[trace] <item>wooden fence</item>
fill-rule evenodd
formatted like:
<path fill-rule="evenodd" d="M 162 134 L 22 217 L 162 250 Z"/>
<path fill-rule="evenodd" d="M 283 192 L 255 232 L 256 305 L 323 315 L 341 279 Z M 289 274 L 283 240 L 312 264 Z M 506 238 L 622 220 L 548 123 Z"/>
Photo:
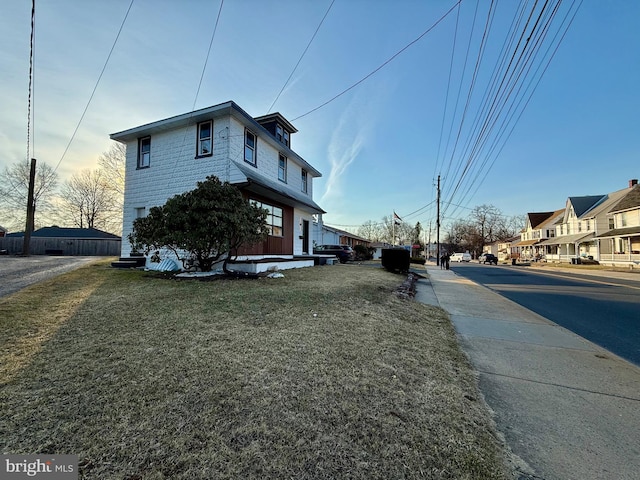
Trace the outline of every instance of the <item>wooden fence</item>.
<path fill-rule="evenodd" d="M 53 255 L 76 256 L 120 256 L 121 246 L 121 240 L 107 239 L 84 239 L 62 238 L 31 238 L 30 243 L 30 254 L 35 255 Z M 23 253 L 24 238 L 18 237 L 2 237 L 0 240 L 0 250 L 6 250 L 8 254 L 19 254 Z"/>

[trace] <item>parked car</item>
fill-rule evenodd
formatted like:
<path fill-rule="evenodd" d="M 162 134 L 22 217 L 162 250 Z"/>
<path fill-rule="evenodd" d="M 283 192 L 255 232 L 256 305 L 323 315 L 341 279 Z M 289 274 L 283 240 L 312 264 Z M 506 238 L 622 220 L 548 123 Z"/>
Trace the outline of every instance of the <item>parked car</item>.
<path fill-rule="evenodd" d="M 489 263 L 490 264 L 498 265 L 498 258 L 494 255 L 490 253 L 482 253 L 478 259 L 479 263 L 485 264 Z"/>
<path fill-rule="evenodd" d="M 470 254 L 468 253 L 453 253 L 450 257 L 450 261 L 453 262 L 470 262 L 472 258 Z"/>
<path fill-rule="evenodd" d="M 335 255 L 341 263 L 345 263 L 354 259 L 355 258 L 355 254 L 353 250 L 350 246 L 346 245 L 319 245 L 313 248 L 313 254 Z"/>

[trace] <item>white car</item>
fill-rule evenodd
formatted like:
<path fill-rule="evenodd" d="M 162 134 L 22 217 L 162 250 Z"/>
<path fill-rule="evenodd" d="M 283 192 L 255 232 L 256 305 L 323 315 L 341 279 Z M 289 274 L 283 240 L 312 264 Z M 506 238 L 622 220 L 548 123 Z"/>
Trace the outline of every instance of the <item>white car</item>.
<path fill-rule="evenodd" d="M 470 254 L 468 253 L 455 253 L 450 256 L 450 261 L 453 262 L 470 262 L 472 258 Z"/>

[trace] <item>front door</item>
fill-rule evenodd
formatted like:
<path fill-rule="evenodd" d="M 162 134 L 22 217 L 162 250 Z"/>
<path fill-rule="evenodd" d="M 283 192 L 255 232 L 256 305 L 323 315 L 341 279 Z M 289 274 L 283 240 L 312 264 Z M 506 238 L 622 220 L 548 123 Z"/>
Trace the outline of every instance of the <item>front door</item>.
<path fill-rule="evenodd" d="M 302 245 L 302 249 L 304 254 L 310 254 L 309 247 L 309 221 L 307 220 L 303 220 Z"/>

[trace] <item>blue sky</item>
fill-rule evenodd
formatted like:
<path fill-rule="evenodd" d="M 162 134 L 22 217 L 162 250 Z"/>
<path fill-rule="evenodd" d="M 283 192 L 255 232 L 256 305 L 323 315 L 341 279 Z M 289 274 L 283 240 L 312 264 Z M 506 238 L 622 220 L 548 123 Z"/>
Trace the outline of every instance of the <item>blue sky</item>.
<path fill-rule="evenodd" d="M 233 99 L 252 116 L 264 115 L 292 75 L 271 111 L 279 111 L 300 130 L 292 138 L 292 148 L 324 174 L 314 182 L 314 198 L 327 212 L 325 222 L 347 228 L 390 215 L 394 210 L 408 222 L 435 223 L 436 177 L 441 176 L 444 222 L 467 215 L 472 207 L 491 203 L 508 215 L 562 209 L 568 196 L 600 194 L 622 189 L 630 179 L 640 177 L 640 90 L 640 35 L 637 28 L 640 1 L 563 1 L 549 23 L 547 35 L 533 46 L 556 1 L 550 1 L 537 30 L 532 28 L 544 2 L 489 1 L 451 0 L 224 0 L 184 0 L 37 0 L 32 146 L 30 156 L 56 167 L 62 181 L 80 169 L 96 167 L 99 155 L 110 148 L 110 133 Z M 26 160 L 29 53 L 31 1 L 4 0 L 0 6 L 0 167 Z M 121 26 L 122 30 L 82 122 L 77 127 Z M 512 66 L 529 57 L 531 67 L 511 77 L 506 65 L 513 55 Z M 531 38 L 527 50 L 507 42 L 511 31 Z M 511 28 L 519 13 L 533 13 L 531 24 Z M 308 113 L 360 81 L 364 80 L 322 108 Z M 219 11 L 219 21 L 208 58 L 209 45 Z M 504 96 L 497 95 L 490 85 L 503 85 Z"/>

